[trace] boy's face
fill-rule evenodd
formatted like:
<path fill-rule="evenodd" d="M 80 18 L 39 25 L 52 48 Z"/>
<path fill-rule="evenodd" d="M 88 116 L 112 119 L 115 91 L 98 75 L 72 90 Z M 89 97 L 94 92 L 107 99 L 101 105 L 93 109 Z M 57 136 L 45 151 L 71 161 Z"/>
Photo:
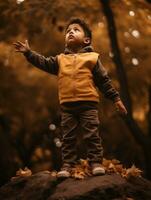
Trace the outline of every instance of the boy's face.
<path fill-rule="evenodd" d="M 90 38 L 86 37 L 83 29 L 79 24 L 72 24 L 70 25 L 69 25 L 66 31 L 65 40 L 66 46 L 70 47 L 74 46 L 78 46 L 80 47 L 84 45 L 85 44 L 89 44 L 90 42 Z"/>

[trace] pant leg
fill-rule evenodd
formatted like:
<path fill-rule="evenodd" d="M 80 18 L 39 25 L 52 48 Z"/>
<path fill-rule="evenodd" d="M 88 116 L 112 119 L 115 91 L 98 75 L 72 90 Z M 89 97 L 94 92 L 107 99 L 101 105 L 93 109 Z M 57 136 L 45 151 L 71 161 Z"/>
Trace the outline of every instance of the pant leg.
<path fill-rule="evenodd" d="M 89 109 L 81 112 L 80 116 L 80 120 L 82 128 L 84 129 L 84 133 L 83 138 L 85 140 L 87 148 L 87 157 L 90 163 L 93 162 L 102 162 L 103 154 L 103 150 L 101 138 L 99 134 L 99 123 L 98 110 L 96 109 Z"/>
<path fill-rule="evenodd" d="M 75 131 L 78 125 L 78 122 L 75 116 L 71 113 L 66 111 L 62 111 L 61 114 L 61 118 L 62 118 L 61 122 L 62 134 L 62 162 L 64 163 L 75 164 L 76 160 L 77 160 L 76 143 L 76 133 Z"/>

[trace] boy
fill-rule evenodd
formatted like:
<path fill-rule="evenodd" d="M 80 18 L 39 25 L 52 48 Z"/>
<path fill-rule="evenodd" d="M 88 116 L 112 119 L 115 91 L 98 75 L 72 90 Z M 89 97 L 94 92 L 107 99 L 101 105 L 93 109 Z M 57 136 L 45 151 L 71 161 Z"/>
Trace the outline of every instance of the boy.
<path fill-rule="evenodd" d="M 100 61 L 99 54 L 93 51 L 91 46 L 92 34 L 88 26 L 83 20 L 77 18 L 71 20 L 66 27 L 65 38 L 65 52 L 54 57 L 45 58 L 45 57 L 31 50 L 27 40 L 23 43 L 18 41 L 14 44 L 17 52 L 20 52 L 24 54 L 27 60 L 35 66 L 47 72 L 58 76 L 59 99 L 61 111 L 61 122 L 63 138 L 62 141 L 62 158 L 63 164 L 61 169 L 58 173 L 58 177 L 65 178 L 70 176 L 71 169 L 77 160 L 76 149 L 76 138 L 77 136 L 75 130 L 78 126 L 80 124 L 85 131 L 83 138 L 87 145 L 87 158 L 91 166 L 93 175 L 100 175 L 105 173 L 105 171 L 101 164 L 103 156 L 103 150 L 99 133 L 99 128 L 98 107 L 99 97 L 96 86 L 102 91 L 105 96 L 113 101 L 117 110 L 126 115 L 127 111 L 120 99 L 119 93 L 112 87 L 110 78 L 109 78 L 107 73 Z"/>

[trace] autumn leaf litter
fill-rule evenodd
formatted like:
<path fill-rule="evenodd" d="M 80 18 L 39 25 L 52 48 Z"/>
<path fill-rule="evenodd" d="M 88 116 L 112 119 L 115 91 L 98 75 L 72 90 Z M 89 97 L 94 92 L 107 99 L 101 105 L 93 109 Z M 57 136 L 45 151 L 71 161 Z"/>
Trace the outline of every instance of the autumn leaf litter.
<path fill-rule="evenodd" d="M 129 168 L 125 168 L 120 162 L 120 161 L 115 159 L 109 160 L 108 160 L 104 158 L 102 164 L 106 172 L 106 174 L 111 174 L 115 173 L 120 175 L 124 178 L 128 178 L 133 176 L 134 177 L 141 177 L 142 171 L 134 165 L 133 165 Z M 72 168 L 71 175 L 73 178 L 78 179 L 84 179 L 85 177 L 92 176 L 91 169 L 90 165 L 89 165 L 87 160 L 85 160 L 81 159 L 77 165 L 76 164 L 74 168 Z M 16 172 L 16 176 L 11 178 L 11 180 L 13 180 L 19 177 L 27 177 L 32 175 L 32 171 L 26 167 L 24 169 L 20 169 Z M 55 177 L 57 176 L 57 172 L 55 171 L 46 171 L 50 173 L 50 175 Z"/>

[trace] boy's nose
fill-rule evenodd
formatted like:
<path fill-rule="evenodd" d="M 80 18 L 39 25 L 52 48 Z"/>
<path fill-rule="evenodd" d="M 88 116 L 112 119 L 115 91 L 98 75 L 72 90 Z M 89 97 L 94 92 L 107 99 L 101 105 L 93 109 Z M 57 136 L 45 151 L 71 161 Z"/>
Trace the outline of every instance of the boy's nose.
<path fill-rule="evenodd" d="M 69 33 L 69 34 L 73 34 L 75 32 L 71 29 Z"/>

